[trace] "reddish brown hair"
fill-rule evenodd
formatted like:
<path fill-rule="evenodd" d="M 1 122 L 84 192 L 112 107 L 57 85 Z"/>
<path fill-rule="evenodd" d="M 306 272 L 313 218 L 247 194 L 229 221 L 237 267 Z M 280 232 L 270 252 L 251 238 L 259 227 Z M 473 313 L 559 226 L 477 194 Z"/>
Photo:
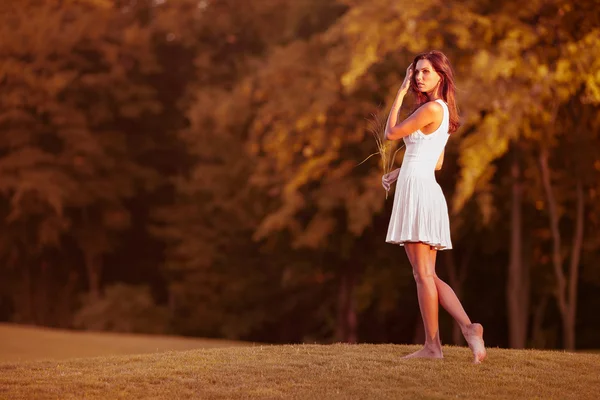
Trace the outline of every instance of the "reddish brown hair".
<path fill-rule="evenodd" d="M 441 77 L 441 94 L 442 98 L 448 106 L 449 112 L 449 133 L 455 132 L 460 125 L 458 111 L 455 100 L 455 88 L 453 71 L 450 63 L 447 57 L 440 51 L 435 50 L 423 53 L 417 55 L 412 64 L 414 72 L 418 61 L 424 59 L 429 61 L 432 65 L 434 69 Z M 410 88 L 416 96 L 416 108 L 417 108 L 429 101 L 427 95 L 419 91 L 416 81 L 416 74 L 413 73 L 410 84 Z"/>

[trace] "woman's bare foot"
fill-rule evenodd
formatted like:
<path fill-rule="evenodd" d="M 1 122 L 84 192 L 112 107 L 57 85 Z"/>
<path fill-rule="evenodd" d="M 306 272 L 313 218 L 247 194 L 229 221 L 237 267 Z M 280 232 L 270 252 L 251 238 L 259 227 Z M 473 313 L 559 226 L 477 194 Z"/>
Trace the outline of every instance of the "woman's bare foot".
<path fill-rule="evenodd" d="M 442 359 L 443 357 L 440 336 L 438 332 L 431 341 L 426 341 L 424 348 L 420 350 L 403 357 L 404 358 L 421 358 Z"/>
<path fill-rule="evenodd" d="M 476 323 L 472 323 L 474 324 L 469 325 L 463 333 L 466 341 L 473 354 L 473 363 L 478 364 L 482 362 L 486 358 L 487 354 L 484 343 L 483 336 L 483 325 Z"/>
<path fill-rule="evenodd" d="M 443 357 L 442 350 L 440 346 L 433 344 L 435 345 L 426 345 L 420 350 L 405 356 L 402 358 L 421 358 L 442 359 Z"/>

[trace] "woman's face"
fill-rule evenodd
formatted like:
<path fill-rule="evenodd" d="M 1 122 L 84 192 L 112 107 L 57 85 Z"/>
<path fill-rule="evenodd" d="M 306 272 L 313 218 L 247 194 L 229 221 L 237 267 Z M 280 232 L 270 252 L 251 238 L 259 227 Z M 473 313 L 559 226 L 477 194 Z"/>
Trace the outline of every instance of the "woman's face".
<path fill-rule="evenodd" d="M 441 76 L 436 72 L 429 60 L 422 59 L 417 62 L 414 72 L 415 81 L 420 92 L 431 94 L 436 90 L 438 85 L 441 80 Z"/>

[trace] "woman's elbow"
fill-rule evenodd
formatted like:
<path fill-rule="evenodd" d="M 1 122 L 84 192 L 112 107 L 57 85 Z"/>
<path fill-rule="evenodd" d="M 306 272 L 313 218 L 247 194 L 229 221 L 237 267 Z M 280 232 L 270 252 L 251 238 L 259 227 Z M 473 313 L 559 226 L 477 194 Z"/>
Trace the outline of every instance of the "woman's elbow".
<path fill-rule="evenodd" d="M 384 135 L 385 137 L 385 139 L 392 141 L 397 139 L 394 134 L 394 129 L 392 128 L 386 130 Z"/>

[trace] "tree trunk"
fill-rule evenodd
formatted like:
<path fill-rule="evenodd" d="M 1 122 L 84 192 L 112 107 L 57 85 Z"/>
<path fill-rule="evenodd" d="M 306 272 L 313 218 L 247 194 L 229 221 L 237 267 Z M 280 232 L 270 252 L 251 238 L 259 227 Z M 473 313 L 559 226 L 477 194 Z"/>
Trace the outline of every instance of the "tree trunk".
<path fill-rule="evenodd" d="M 100 297 L 100 287 L 101 271 L 102 267 L 101 262 L 101 255 L 91 252 L 87 252 L 85 255 L 85 264 L 87 273 L 88 281 L 89 293 L 96 299 Z"/>
<path fill-rule="evenodd" d="M 28 262 L 24 269 L 24 284 L 25 292 L 23 297 L 25 306 L 21 308 L 21 314 L 19 322 L 29 324 L 36 324 L 35 307 L 35 297 L 33 285 L 33 281 L 31 267 Z"/>
<path fill-rule="evenodd" d="M 548 159 L 549 155 L 547 148 L 542 147 L 539 158 L 540 172 L 548 205 L 550 224 L 553 241 L 552 261 L 556 280 L 556 286 L 555 294 L 562 320 L 563 334 L 563 345 L 566 350 L 574 350 L 576 346 L 575 339 L 575 320 L 576 316 L 579 264 L 583 240 L 584 224 L 584 198 L 581 180 L 577 178 L 576 189 L 576 217 L 575 230 L 571 252 L 568 283 L 563 270 L 563 262 L 560 230 L 559 226 L 560 218 L 556 201 L 552 188 Z"/>
<path fill-rule="evenodd" d="M 576 325 L 577 303 L 579 268 L 580 259 L 582 247 L 584 228 L 584 198 L 581 180 L 578 177 L 576 187 L 577 202 L 576 205 L 576 223 L 569 268 L 568 303 L 566 321 L 566 325 L 564 329 L 564 345 L 566 350 L 575 350 L 576 346 Z"/>
<path fill-rule="evenodd" d="M 522 188 L 521 175 L 518 157 L 518 150 L 513 143 L 511 172 L 512 178 L 511 215 L 511 231 L 510 254 L 506 291 L 507 310 L 509 333 L 509 346 L 512 348 L 524 348 L 526 344 L 528 325 L 529 303 L 529 272 L 527 267 L 523 264 L 522 249 Z"/>
<path fill-rule="evenodd" d="M 563 316 L 562 327 L 563 325 L 563 346 L 565 350 L 571 351 L 575 351 L 575 322 L 573 317 L 575 317 L 571 314 L 571 310 L 568 310 L 567 315 Z"/>
<path fill-rule="evenodd" d="M 337 341 L 348 343 L 357 343 L 357 320 L 354 296 L 355 275 L 352 268 L 348 268 L 341 272 L 340 283 L 338 291 L 338 312 L 336 334 Z"/>
<path fill-rule="evenodd" d="M 546 339 L 543 332 L 543 324 L 548 300 L 548 296 L 544 294 L 539 304 L 535 308 L 533 315 L 532 324 L 532 344 L 534 348 L 546 348 L 547 346 Z"/>
<path fill-rule="evenodd" d="M 63 289 L 60 297 L 59 304 L 57 307 L 58 311 L 57 316 L 57 326 L 61 328 L 71 328 L 73 324 L 72 322 L 73 318 L 72 305 L 71 307 L 72 300 L 77 294 L 78 273 L 72 269 L 69 273 L 66 285 Z M 56 281 L 54 287 L 55 289 L 57 286 Z"/>

